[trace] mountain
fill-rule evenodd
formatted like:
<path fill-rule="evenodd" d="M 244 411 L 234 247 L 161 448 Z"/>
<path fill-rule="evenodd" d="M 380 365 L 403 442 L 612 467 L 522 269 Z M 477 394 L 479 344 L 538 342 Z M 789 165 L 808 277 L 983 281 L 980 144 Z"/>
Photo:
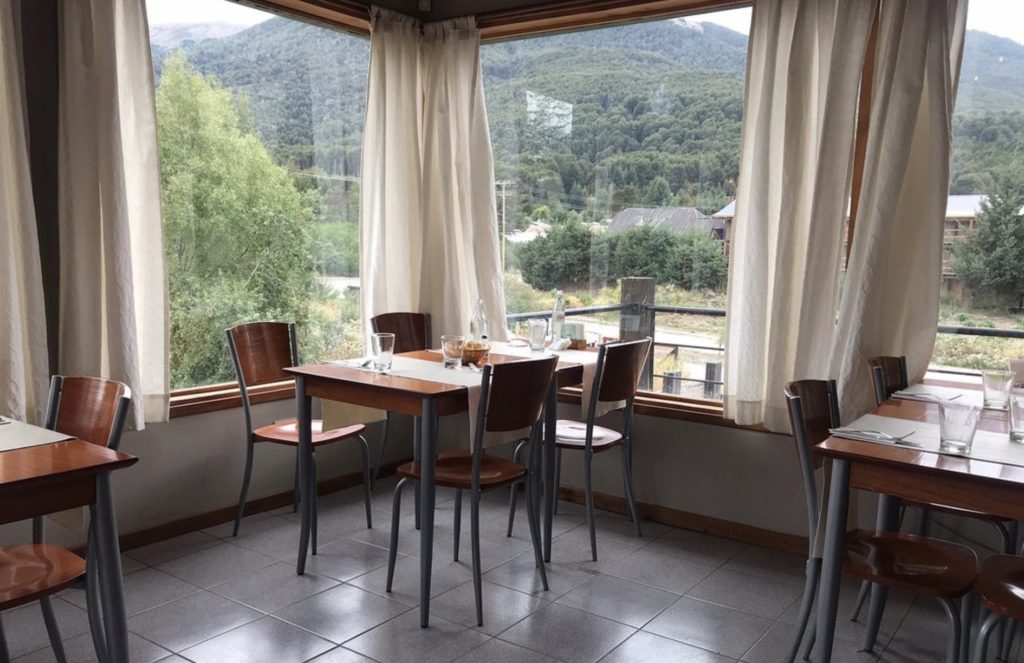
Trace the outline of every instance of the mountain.
<path fill-rule="evenodd" d="M 249 25 L 219 22 L 211 23 L 180 23 L 156 25 L 150 28 L 150 38 L 153 46 L 163 49 L 177 48 L 187 41 L 197 42 L 202 40 L 223 38 L 240 32 L 248 28 Z"/>
<path fill-rule="evenodd" d="M 971 30 L 966 33 L 963 59 L 956 107 L 957 113 L 968 113 L 1024 110 L 1024 44 L 983 32 Z"/>

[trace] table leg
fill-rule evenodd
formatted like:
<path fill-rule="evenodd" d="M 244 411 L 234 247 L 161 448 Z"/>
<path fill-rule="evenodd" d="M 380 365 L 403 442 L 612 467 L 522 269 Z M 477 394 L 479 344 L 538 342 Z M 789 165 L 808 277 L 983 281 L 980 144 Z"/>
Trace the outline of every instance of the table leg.
<path fill-rule="evenodd" d="M 556 447 L 555 434 L 557 414 L 557 384 L 554 377 L 549 386 L 544 412 L 543 449 L 543 484 L 544 488 L 543 501 L 543 555 L 544 561 L 550 563 L 551 559 L 553 518 L 558 491 L 556 472 Z"/>
<path fill-rule="evenodd" d="M 111 663 L 128 663 L 129 659 L 127 621 L 116 519 L 110 481 L 110 471 L 98 473 L 96 480 L 96 520 L 93 524 L 93 533 L 96 538 L 98 565 L 103 622 L 106 639 L 106 649 Z"/>
<path fill-rule="evenodd" d="M 297 464 L 299 468 L 299 475 L 301 502 L 301 523 L 297 564 L 297 574 L 304 575 L 309 547 L 315 505 L 314 492 L 316 488 L 312 479 L 313 466 L 312 429 L 312 406 L 311 399 L 306 393 L 303 376 L 296 376 L 295 382 L 297 411 L 297 425 L 299 442 L 297 446 Z"/>
<path fill-rule="evenodd" d="M 865 633 L 862 647 L 864 651 L 871 652 L 876 641 L 887 599 L 888 588 L 879 584 L 871 584 L 871 595 Z M 898 525 L 900 500 L 890 495 L 880 494 L 878 498 L 878 503 L 876 519 L 876 532 L 897 531 Z"/>
<path fill-rule="evenodd" d="M 816 663 L 827 663 L 831 658 L 839 598 L 843 547 L 846 530 L 849 501 L 849 486 L 850 462 L 843 459 L 834 459 L 832 463 L 832 472 L 828 506 L 821 580 L 820 579 L 816 627 L 817 636 L 811 659 Z"/>
<path fill-rule="evenodd" d="M 420 500 L 420 518 L 421 604 L 420 609 L 421 627 L 429 627 L 429 616 L 433 542 L 435 495 L 436 491 L 435 480 L 435 469 L 437 450 L 437 405 L 433 399 L 425 398 L 422 402 L 421 430 L 420 439 L 422 447 L 420 454 L 421 463 Z"/>

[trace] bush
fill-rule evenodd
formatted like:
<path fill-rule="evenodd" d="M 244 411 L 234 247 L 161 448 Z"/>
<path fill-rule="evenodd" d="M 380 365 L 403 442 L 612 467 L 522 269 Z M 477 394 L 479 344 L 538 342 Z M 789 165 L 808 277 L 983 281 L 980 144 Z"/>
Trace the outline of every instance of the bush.
<path fill-rule="evenodd" d="M 728 262 L 722 245 L 705 232 L 697 230 L 691 230 L 679 237 L 675 250 L 669 262 L 669 267 L 664 280 L 688 290 L 701 290 L 724 291 L 728 275 Z"/>
<path fill-rule="evenodd" d="M 592 233 L 580 223 L 570 222 L 563 225 L 556 225 L 547 236 L 538 238 L 517 248 L 516 252 L 524 281 L 538 290 L 548 290 L 586 285 L 589 281 L 590 273 Z"/>

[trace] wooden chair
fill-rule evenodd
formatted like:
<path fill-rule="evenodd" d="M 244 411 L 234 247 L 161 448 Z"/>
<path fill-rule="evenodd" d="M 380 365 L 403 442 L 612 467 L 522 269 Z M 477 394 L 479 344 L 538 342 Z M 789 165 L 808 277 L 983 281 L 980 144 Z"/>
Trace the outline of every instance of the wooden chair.
<path fill-rule="evenodd" d="M 542 558 L 539 519 L 539 493 L 536 483 L 539 479 L 540 418 L 548 388 L 558 360 L 556 355 L 539 359 L 519 361 L 485 366 L 482 373 L 479 406 L 471 452 L 455 451 L 442 453 L 437 457 L 435 479 L 437 485 L 458 489 L 458 499 L 464 490 L 470 491 L 472 564 L 478 627 L 483 625 L 479 519 L 479 504 L 482 491 L 506 487 L 525 478 L 530 483 L 528 512 L 534 553 L 544 589 L 548 589 L 545 565 Z M 530 454 L 528 466 L 484 452 L 483 444 L 486 433 L 505 433 L 529 428 Z M 421 474 L 420 461 L 413 461 L 398 467 L 400 478 L 394 495 L 390 549 L 386 591 L 391 592 L 397 552 L 402 491 L 409 481 L 419 482 Z M 454 528 L 457 534 L 461 529 L 460 498 L 456 504 Z"/>
<path fill-rule="evenodd" d="M 634 341 L 610 343 L 599 347 L 594 382 L 590 395 L 590 402 L 585 404 L 586 421 L 560 420 L 556 421 L 556 486 L 560 484 L 561 454 L 563 450 L 584 452 L 585 489 L 586 507 L 593 561 L 597 561 L 596 527 L 594 513 L 592 478 L 592 463 L 594 454 L 621 447 L 623 484 L 629 518 L 634 522 L 637 536 L 642 536 L 632 484 L 632 425 L 634 400 L 645 362 L 652 346 L 652 340 L 648 338 Z M 596 425 L 595 420 L 599 403 L 619 403 L 623 418 L 622 432 Z M 511 536 L 515 505 L 513 493 L 510 505 L 509 523 L 507 535 Z"/>
<path fill-rule="evenodd" d="M 972 661 L 983 663 L 987 661 L 987 647 L 992 630 L 1008 619 L 1015 627 L 1018 622 L 1024 621 L 1024 557 L 1002 554 L 989 556 L 982 564 L 976 583 L 976 592 L 983 608 L 989 612 L 989 616 L 983 621 L 978 631 Z M 1008 660 L 1008 651 L 1003 651 L 1001 660 Z M 1007 645 L 1011 642 L 1013 629 L 1008 637 Z"/>
<path fill-rule="evenodd" d="M 49 597 L 69 587 L 86 575 L 86 560 L 64 548 L 43 542 L 44 518 L 33 518 L 33 543 L 28 545 L 0 546 L 0 612 L 38 600 L 55 659 L 60 663 L 66 661 L 59 630 Z M 131 400 L 131 390 L 122 383 L 101 378 L 53 376 L 45 421 L 45 427 L 91 443 L 117 450 Z M 99 587 L 99 578 L 90 570 L 87 577 L 88 586 L 87 603 L 98 659 L 105 660 L 99 605 L 95 601 Z M 0 624 L 0 660 L 10 661 L 5 638 Z M 96 554 L 90 529 L 87 547 L 88 557 Z"/>
<path fill-rule="evenodd" d="M 890 532 L 856 531 L 848 535 L 843 560 L 844 572 L 859 579 L 886 587 L 895 587 L 938 600 L 946 612 L 951 632 L 947 658 L 950 663 L 957 661 L 961 652 L 961 619 L 954 601 L 969 594 L 977 569 L 977 561 L 973 550 L 958 544 L 919 536 Z M 822 559 L 816 556 L 814 539 L 818 526 L 818 487 L 814 472 L 822 464 L 812 448 L 830 436 L 829 429 L 840 426 L 837 392 L 834 380 L 802 380 L 790 383 L 784 388 L 803 481 L 809 533 L 809 549 L 796 635 L 785 660 L 789 663 L 794 661 L 807 628 L 819 581 Z M 878 631 L 869 627 L 865 636 L 864 651 L 871 651 Z M 814 643 L 813 629 L 804 658 Z"/>
<path fill-rule="evenodd" d="M 247 453 L 242 485 L 232 534 L 237 537 L 244 511 L 252 470 L 255 445 L 260 442 L 289 446 L 297 450 L 298 444 L 297 422 L 294 418 L 253 429 L 250 399 L 248 389 L 254 386 L 293 379 L 282 370 L 299 364 L 295 325 L 291 323 L 273 322 L 255 322 L 235 326 L 226 331 L 229 348 L 238 379 L 246 428 Z M 366 427 L 361 424 L 324 432 L 322 420 L 312 420 L 312 440 L 314 452 L 312 479 L 316 485 L 315 453 L 318 448 L 347 439 L 356 439 L 361 446 L 364 481 L 364 493 L 367 527 L 372 528 L 370 493 L 370 470 L 368 445 L 362 434 Z M 314 508 L 312 540 L 313 553 L 316 554 L 316 512 Z M 295 498 L 298 503 L 298 463 L 296 463 Z"/>
<path fill-rule="evenodd" d="M 377 315 L 371 318 L 371 326 L 374 333 L 395 333 L 395 353 L 413 352 L 428 349 L 431 339 L 431 319 L 429 313 L 395 312 Z M 375 465 L 371 485 L 376 482 L 384 456 L 392 415 L 391 411 L 386 411 L 381 436 L 381 440 Z M 418 423 L 419 417 L 413 417 L 413 459 L 418 460 L 420 447 L 419 440 L 420 427 Z M 415 513 L 414 517 L 416 530 L 420 527 L 419 491 L 415 492 Z"/>

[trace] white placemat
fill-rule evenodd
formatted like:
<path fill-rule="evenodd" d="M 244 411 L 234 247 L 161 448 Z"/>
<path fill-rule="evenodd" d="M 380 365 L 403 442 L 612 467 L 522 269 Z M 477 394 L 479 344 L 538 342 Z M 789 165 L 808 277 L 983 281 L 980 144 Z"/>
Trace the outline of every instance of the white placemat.
<path fill-rule="evenodd" d="M 962 389 L 951 387 L 928 385 L 917 383 L 905 389 L 894 392 L 893 397 L 898 399 L 937 403 L 952 400 L 979 407 L 983 407 L 983 392 L 975 389 Z"/>
<path fill-rule="evenodd" d="M 847 426 L 833 431 L 833 436 L 893 446 L 894 442 L 877 435 L 871 435 L 870 432 L 882 433 L 889 436 L 898 437 L 914 433 L 905 439 L 906 445 L 899 444 L 895 445 L 914 450 L 947 455 L 961 456 L 963 455 L 939 450 L 939 426 L 934 424 L 869 414 L 861 417 Z M 1024 467 L 1024 445 L 1010 442 L 1008 433 L 997 433 L 979 430 L 975 435 L 969 458 L 974 459 Z M 862 434 L 854 431 L 867 431 Z"/>
<path fill-rule="evenodd" d="M 24 423 L 4 417 L 0 417 L 0 452 L 13 450 L 52 443 L 70 439 L 68 435 Z"/>

